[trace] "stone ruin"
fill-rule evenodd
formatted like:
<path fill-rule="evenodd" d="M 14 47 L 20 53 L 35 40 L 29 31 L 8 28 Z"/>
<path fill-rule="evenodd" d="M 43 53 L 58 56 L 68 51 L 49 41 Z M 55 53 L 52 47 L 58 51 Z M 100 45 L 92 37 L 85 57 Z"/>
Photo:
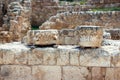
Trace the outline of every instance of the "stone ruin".
<path fill-rule="evenodd" d="M 24 4 L 21 4 L 21 2 L 13 2 L 9 4 L 6 15 L 4 15 L 3 24 L 0 30 L 0 80 L 119 80 L 120 78 L 120 28 L 119 24 L 120 16 L 120 12 L 114 12 L 116 11 L 110 12 L 88 12 L 90 11 L 82 12 L 84 11 L 78 12 L 70 12 L 60 13 L 51 17 L 50 18 L 50 19 L 43 23 L 38 30 L 31 30 L 31 9 L 29 0 L 24 0 Z"/>
<path fill-rule="evenodd" d="M 26 34 L 29 29 L 30 31 L 31 26 L 30 22 L 31 10 L 29 7 L 30 7 L 30 3 L 29 0 L 28 1 L 26 0 L 22 6 L 20 3 L 21 2 L 11 2 L 8 6 L 7 13 L 4 15 L 3 20 L 4 22 L 1 28 L 1 33 L 0 31 L 1 37 L 5 37 L 1 39 L 4 39 L 0 41 L 2 43 L 6 41 L 6 42 L 9 41 L 7 42 L 16 41 L 21 41 L 22 39 Z"/>
<path fill-rule="evenodd" d="M 28 44 L 26 45 L 53 45 L 51 44 L 58 45 L 78 45 L 82 47 L 100 47 L 102 42 L 103 32 L 102 28 L 97 26 L 80 26 L 75 29 L 70 29 L 54 30 L 33 30 L 29 31 L 26 37 L 26 42 L 24 42 Z"/>

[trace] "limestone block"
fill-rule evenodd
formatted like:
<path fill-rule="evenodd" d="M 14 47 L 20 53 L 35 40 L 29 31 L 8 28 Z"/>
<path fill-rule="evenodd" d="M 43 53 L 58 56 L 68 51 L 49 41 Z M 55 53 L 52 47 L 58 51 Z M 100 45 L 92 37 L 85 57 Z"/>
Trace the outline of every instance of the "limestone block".
<path fill-rule="evenodd" d="M 58 44 L 61 45 L 65 43 L 65 37 L 63 36 L 59 36 Z"/>
<path fill-rule="evenodd" d="M 57 65 L 69 65 L 69 50 L 65 49 L 58 49 L 59 52 L 58 52 Z"/>
<path fill-rule="evenodd" d="M 44 53 L 43 56 L 43 64 L 46 65 L 56 65 L 58 54 L 58 50 L 53 48 L 46 48 Z"/>
<path fill-rule="evenodd" d="M 45 50 L 43 49 L 34 49 L 34 50 L 29 52 L 28 57 L 28 63 L 29 65 L 33 65 L 42 64 L 43 62 L 43 55 L 45 52 Z"/>
<path fill-rule="evenodd" d="M 12 33 L 7 31 L 1 31 L 0 34 L 0 43 L 8 43 L 12 41 Z"/>
<path fill-rule="evenodd" d="M 0 50 L 0 64 L 3 64 L 3 52 L 4 51 Z"/>
<path fill-rule="evenodd" d="M 14 56 L 15 62 L 14 64 L 27 64 L 28 62 L 28 57 L 29 51 L 23 51 L 21 50 L 20 52 L 15 54 Z"/>
<path fill-rule="evenodd" d="M 79 50 L 75 49 L 71 49 L 73 50 L 70 50 L 70 65 L 77 65 L 77 67 L 80 63 L 79 64 L 79 59 L 80 55 Z"/>
<path fill-rule="evenodd" d="M 31 68 L 26 66 L 14 65 L 3 65 L 5 66 L 1 66 L 1 72 L 0 70 L 1 75 L 4 79 L 5 80 L 32 80 L 31 75 Z"/>
<path fill-rule="evenodd" d="M 108 68 L 107 67 L 106 72 L 105 80 L 118 80 L 114 78 L 116 77 L 113 76 L 118 75 L 113 71 L 115 71 L 114 68 Z"/>
<path fill-rule="evenodd" d="M 58 39 L 59 35 L 57 30 L 30 30 L 27 35 L 27 44 L 30 45 L 32 44 L 37 45 L 48 45 L 57 44 L 58 43 Z M 32 34 L 32 35 L 31 36 L 31 34 Z"/>
<path fill-rule="evenodd" d="M 82 47 L 100 47 L 102 42 L 103 34 L 102 28 L 98 26 L 80 26 L 76 28 L 79 34 L 80 39 L 78 40 L 80 40 L 79 45 Z"/>
<path fill-rule="evenodd" d="M 91 80 L 91 74 L 88 68 L 84 67 L 68 66 L 64 67 L 63 68 L 63 80 Z"/>
<path fill-rule="evenodd" d="M 65 37 L 65 43 L 62 44 L 65 45 L 63 44 L 67 45 L 77 45 L 77 41 L 78 42 L 76 38 L 77 37 Z"/>
<path fill-rule="evenodd" d="M 120 53 L 116 54 L 118 55 L 113 55 L 111 58 L 111 66 L 114 67 L 120 67 L 120 54 L 119 56 Z"/>
<path fill-rule="evenodd" d="M 111 36 L 111 39 L 116 40 L 120 40 L 120 29 L 115 29 L 107 31 L 110 32 Z"/>
<path fill-rule="evenodd" d="M 4 64 L 14 64 L 14 59 L 15 53 L 13 51 L 9 50 L 4 50 L 3 53 L 3 60 Z"/>
<path fill-rule="evenodd" d="M 60 31 L 60 35 L 63 36 L 73 37 L 74 35 L 74 31 L 76 30 L 72 29 L 63 29 L 61 30 Z"/>
<path fill-rule="evenodd" d="M 93 66 L 91 73 L 92 71 L 92 80 L 105 80 L 106 70 L 106 68 L 94 67 Z"/>
<path fill-rule="evenodd" d="M 34 78 L 34 80 L 61 80 L 61 68 L 58 66 L 33 66 L 32 69 L 32 74 Z"/>
<path fill-rule="evenodd" d="M 82 50 L 84 49 L 80 50 L 80 65 L 83 66 L 92 66 L 105 67 L 110 67 L 111 61 L 111 57 L 109 53 L 110 52 L 108 52 L 105 50 L 100 48 L 98 49 L 86 49 Z"/>

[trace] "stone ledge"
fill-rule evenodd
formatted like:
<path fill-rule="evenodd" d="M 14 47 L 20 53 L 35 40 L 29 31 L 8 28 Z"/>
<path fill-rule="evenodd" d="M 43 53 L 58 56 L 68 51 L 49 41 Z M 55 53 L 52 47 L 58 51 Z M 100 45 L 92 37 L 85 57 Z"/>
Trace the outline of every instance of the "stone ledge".
<path fill-rule="evenodd" d="M 120 63 L 119 56 L 120 52 L 119 47 L 111 46 L 103 46 L 100 48 L 89 48 L 85 49 L 79 48 L 76 46 L 68 46 L 70 45 L 64 46 L 59 46 L 56 48 L 49 47 L 39 48 L 41 47 L 36 48 L 32 48 L 25 46 L 21 44 L 21 46 L 19 43 L 19 46 L 14 44 L 12 46 L 7 44 L 3 44 L 5 45 L 0 45 L 0 64 L 3 65 L 8 64 L 15 65 L 13 64 L 26 65 L 43 65 L 60 66 L 77 66 L 90 67 L 94 66 L 99 67 L 120 67 Z M 9 48 L 10 47 L 12 48 Z"/>

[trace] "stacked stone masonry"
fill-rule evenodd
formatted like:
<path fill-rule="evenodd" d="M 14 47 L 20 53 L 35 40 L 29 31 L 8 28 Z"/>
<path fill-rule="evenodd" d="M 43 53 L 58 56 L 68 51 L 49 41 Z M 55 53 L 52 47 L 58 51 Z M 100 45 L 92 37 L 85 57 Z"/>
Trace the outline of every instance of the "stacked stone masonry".
<path fill-rule="evenodd" d="M 1 33 L 0 37 L 2 37 L 4 38 L 1 38 L 0 43 L 15 41 L 21 41 L 22 39 L 26 34 L 29 29 L 30 31 L 31 26 L 30 22 L 31 10 L 31 2 L 29 0 L 25 0 L 23 5 L 22 3 L 21 5 L 21 2 L 19 1 L 14 2 L 14 1 L 10 3 L 7 1 L 3 1 L 2 4 L 7 5 L 7 8 L 4 10 L 8 12 L 5 14 L 2 13 L 3 18 L 1 19 L 3 19 L 3 23 L 1 27 L 0 28 L 0 35 Z M 3 6 L 2 5 L 2 9 L 1 13 L 2 11 L 4 12 Z"/>
<path fill-rule="evenodd" d="M 24 42 L 28 44 L 26 45 L 50 45 L 54 44 L 61 45 L 80 45 L 82 47 L 100 47 L 103 39 L 103 29 L 101 27 L 97 26 L 78 26 L 80 27 L 76 27 L 76 29 L 70 29 L 54 30 L 31 30 L 28 32 L 26 37 L 24 38 L 26 38 Z"/>
<path fill-rule="evenodd" d="M 84 12 L 71 12 L 59 13 L 55 16 L 49 17 L 51 18 L 40 26 L 40 29 L 56 29 L 60 30 L 65 28 L 68 29 L 73 29 L 77 26 L 83 25 L 87 25 L 100 26 L 108 29 L 111 28 L 120 28 L 120 24 L 119 21 L 120 17 L 120 13 L 119 11 L 117 12 L 112 11 L 114 12 L 108 12 L 110 11 L 106 12 L 98 11 L 99 12 L 86 11 Z"/>
<path fill-rule="evenodd" d="M 74 46 L 58 46 L 58 48 L 46 47 L 47 48 L 36 48 L 32 49 L 25 46 L 21 44 L 18 45 L 12 44 L 12 47 L 9 43 L 9 46 L 1 45 L 0 48 L 0 80 L 119 80 L 120 76 L 119 74 L 120 68 L 120 61 L 119 56 L 120 58 L 120 49 L 112 46 L 102 46 L 101 48 L 95 49 L 86 49 L 78 48 Z M 7 48 L 10 47 L 9 49 Z"/>
<path fill-rule="evenodd" d="M 120 0 L 88 0 L 87 3 L 88 3 L 95 7 L 112 7 L 110 6 L 115 7 L 120 7 Z"/>

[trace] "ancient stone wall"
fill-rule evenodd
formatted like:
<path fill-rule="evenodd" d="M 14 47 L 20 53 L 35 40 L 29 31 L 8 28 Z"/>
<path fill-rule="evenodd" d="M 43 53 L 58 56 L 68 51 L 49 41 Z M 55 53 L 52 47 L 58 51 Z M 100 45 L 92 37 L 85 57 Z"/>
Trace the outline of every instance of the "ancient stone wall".
<path fill-rule="evenodd" d="M 64 28 L 69 29 L 75 28 L 76 26 L 85 25 L 91 25 L 100 26 L 106 28 L 120 28 L 120 22 L 119 24 L 120 17 L 120 13 L 119 11 L 115 11 L 111 12 L 110 11 L 106 12 L 98 11 L 97 12 L 87 11 L 83 12 L 85 11 L 81 12 L 83 11 L 79 12 L 72 12 L 58 13 L 57 15 L 50 17 L 50 19 L 49 20 L 42 24 L 42 26 L 40 26 L 40 29 L 57 29 L 59 30 Z"/>
<path fill-rule="evenodd" d="M 86 49 L 78 48 L 74 46 L 60 46 L 57 48 L 33 48 L 35 49 L 31 48 L 31 49 L 22 45 L 18 43 L 16 45 L 14 44 L 1 45 L 0 48 L 0 80 L 119 80 L 120 78 L 119 74 L 120 72 L 120 55 L 120 51 L 119 49 L 114 47 L 115 46 L 104 46 L 100 48 L 96 49 Z"/>
<path fill-rule="evenodd" d="M 41 46 L 46 45 L 56 45 L 54 44 L 61 45 L 78 45 L 82 47 L 100 47 L 103 39 L 103 29 L 101 27 L 97 26 L 80 26 L 75 29 L 70 29 L 54 30 L 32 30 L 28 31 L 26 38 L 26 41 L 24 43 L 28 45 L 37 45 Z"/>
<path fill-rule="evenodd" d="M 94 5 L 96 7 L 116 7 L 120 6 L 120 0 L 88 0 L 88 3 L 92 5 L 93 6 Z"/>

